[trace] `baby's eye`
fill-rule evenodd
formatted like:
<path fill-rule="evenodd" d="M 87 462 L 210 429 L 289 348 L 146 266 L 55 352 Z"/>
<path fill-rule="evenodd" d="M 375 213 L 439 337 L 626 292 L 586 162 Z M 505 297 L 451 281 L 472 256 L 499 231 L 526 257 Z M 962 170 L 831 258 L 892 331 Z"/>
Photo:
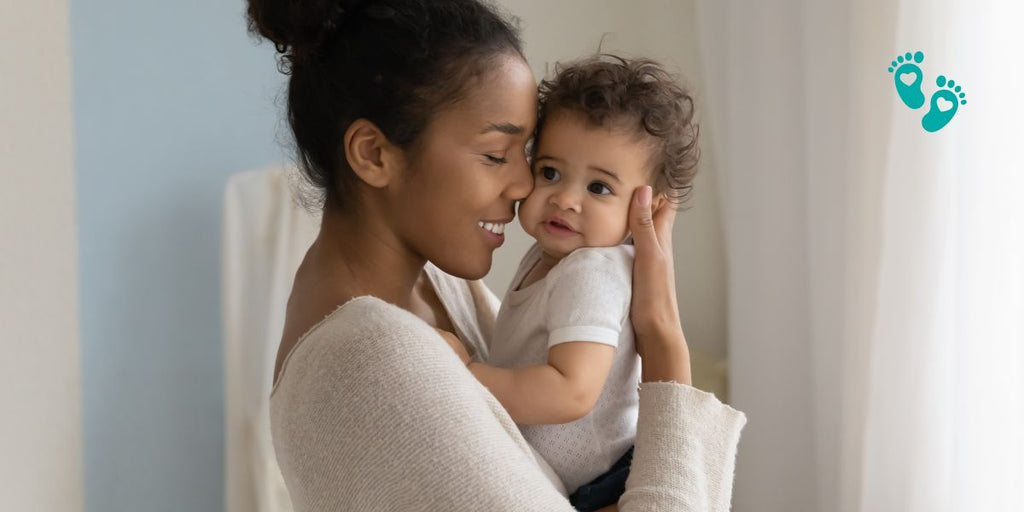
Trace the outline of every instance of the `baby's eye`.
<path fill-rule="evenodd" d="M 588 191 L 594 194 L 601 195 L 607 195 L 612 193 L 612 191 L 606 184 L 599 182 L 594 182 L 588 185 Z"/>
<path fill-rule="evenodd" d="M 542 166 L 540 170 L 540 174 L 548 181 L 557 181 L 560 177 L 559 172 L 553 168 L 548 166 Z"/>

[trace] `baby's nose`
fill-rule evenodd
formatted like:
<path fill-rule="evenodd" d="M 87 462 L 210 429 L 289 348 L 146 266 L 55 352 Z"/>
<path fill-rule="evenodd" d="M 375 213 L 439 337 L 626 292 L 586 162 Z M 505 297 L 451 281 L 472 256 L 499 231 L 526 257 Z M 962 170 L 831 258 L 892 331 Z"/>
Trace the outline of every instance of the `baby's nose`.
<path fill-rule="evenodd" d="M 552 204 L 563 210 L 573 210 L 578 212 L 580 208 L 579 205 L 580 200 L 579 195 L 567 187 L 564 187 L 552 194 L 551 199 Z"/>

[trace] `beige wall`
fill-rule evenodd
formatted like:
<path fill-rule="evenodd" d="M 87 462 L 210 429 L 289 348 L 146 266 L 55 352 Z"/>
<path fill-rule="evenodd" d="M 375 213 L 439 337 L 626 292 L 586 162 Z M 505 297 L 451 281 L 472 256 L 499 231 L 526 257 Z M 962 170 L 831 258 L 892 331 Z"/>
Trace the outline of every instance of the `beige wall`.
<path fill-rule="evenodd" d="M 68 7 L 67 0 L 42 0 L 30 2 L 6 2 L 0 13 L 0 31 L 6 43 L 0 46 L 0 169 L 0 315 L 0 374 L 5 387 L 0 395 L 0 455 L 0 511 L 73 512 L 83 509 L 77 285 L 77 259 L 75 229 Z"/>
<path fill-rule="evenodd" d="M 695 24 L 694 2 L 674 0 L 624 2 L 613 0 L 504 0 L 500 3 L 522 20 L 527 56 L 538 79 L 559 60 L 569 60 L 594 52 L 604 36 L 602 50 L 658 59 L 672 71 L 680 74 L 695 93 L 699 118 L 703 111 L 704 79 L 700 65 Z M 700 357 L 725 358 L 725 264 L 716 186 L 707 130 L 702 130 L 702 159 L 691 202 L 692 208 L 677 217 L 675 236 L 677 279 L 681 312 L 688 341 L 694 350 L 695 364 Z M 496 253 L 494 266 L 486 281 L 496 293 L 503 293 L 512 277 L 519 259 L 532 242 L 515 222 L 507 231 L 506 245 Z M 708 368 L 695 368 L 695 377 Z"/>

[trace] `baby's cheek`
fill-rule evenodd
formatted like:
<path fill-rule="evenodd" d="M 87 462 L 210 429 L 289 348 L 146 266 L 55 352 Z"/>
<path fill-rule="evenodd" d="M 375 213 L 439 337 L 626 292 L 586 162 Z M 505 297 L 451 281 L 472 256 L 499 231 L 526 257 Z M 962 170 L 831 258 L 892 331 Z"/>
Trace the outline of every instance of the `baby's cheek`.
<path fill-rule="evenodd" d="M 628 201 L 627 201 L 618 217 L 620 223 L 620 239 L 619 244 L 625 241 L 626 238 L 630 235 L 629 226 L 629 205 Z"/>
<path fill-rule="evenodd" d="M 628 207 L 624 213 L 617 211 L 609 211 L 597 224 L 600 231 L 597 238 L 593 242 L 587 245 L 608 247 L 621 244 L 628 235 Z"/>
<path fill-rule="evenodd" d="M 537 217 L 536 194 L 532 193 L 519 204 L 517 212 L 520 224 L 526 233 L 533 235 L 532 229 L 532 225 L 535 224 Z"/>
<path fill-rule="evenodd" d="M 619 230 L 617 232 L 617 240 L 615 244 L 616 245 L 623 243 L 630 233 L 629 232 L 628 217 L 623 217 Z"/>

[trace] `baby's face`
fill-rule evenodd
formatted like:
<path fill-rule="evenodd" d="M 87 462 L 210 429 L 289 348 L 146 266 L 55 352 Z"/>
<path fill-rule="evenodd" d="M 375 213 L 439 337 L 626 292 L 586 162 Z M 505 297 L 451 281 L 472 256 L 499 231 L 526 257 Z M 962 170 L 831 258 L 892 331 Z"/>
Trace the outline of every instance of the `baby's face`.
<path fill-rule="evenodd" d="M 549 255 L 559 259 L 580 247 L 602 247 L 618 245 L 628 236 L 628 213 L 634 188 L 650 183 L 648 164 L 651 148 L 643 139 L 617 129 L 590 126 L 581 114 L 562 110 L 549 115 L 542 130 L 533 164 L 534 190 L 519 207 L 520 222 L 526 232 L 535 238 Z"/>

